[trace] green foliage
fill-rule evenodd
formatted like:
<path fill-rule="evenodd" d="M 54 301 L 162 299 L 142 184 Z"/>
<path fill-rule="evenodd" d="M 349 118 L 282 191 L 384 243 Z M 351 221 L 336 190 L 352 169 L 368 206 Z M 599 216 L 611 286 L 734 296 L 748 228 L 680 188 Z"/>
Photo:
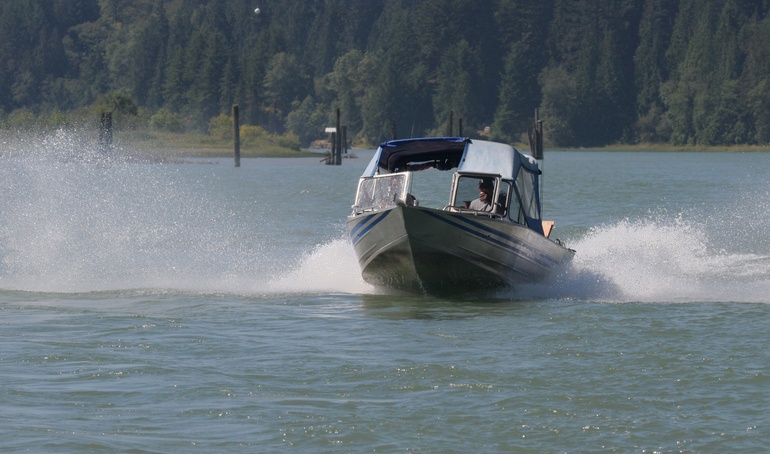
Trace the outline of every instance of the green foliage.
<path fill-rule="evenodd" d="M 367 72 L 365 54 L 358 50 L 352 50 L 340 56 L 335 62 L 333 70 L 324 81 L 325 87 L 333 96 L 332 100 L 326 104 L 339 107 L 341 111 L 341 121 L 354 131 L 360 131 L 362 124 L 362 116 L 361 111 L 363 98 L 367 91 L 366 80 Z M 316 111 L 322 110 L 316 105 Z M 289 128 L 295 131 L 297 129 Z"/>
<path fill-rule="evenodd" d="M 493 130 L 498 138 L 505 138 L 512 142 L 514 134 L 526 131 L 534 113 L 540 102 L 541 96 L 541 89 L 536 78 L 539 71 L 535 64 L 537 60 L 531 55 L 527 55 L 529 50 L 523 42 L 517 42 L 512 45 L 505 61 L 504 73 L 501 81 L 499 95 L 499 103 L 495 113 Z"/>
<path fill-rule="evenodd" d="M 326 123 L 327 115 L 322 111 L 318 109 L 312 97 L 308 96 L 299 106 L 299 107 L 288 114 L 287 119 L 287 128 L 289 132 L 295 136 L 302 145 L 307 146 L 314 140 L 323 136 Z"/>
<path fill-rule="evenodd" d="M 267 131 L 263 128 L 259 126 L 251 125 L 241 125 L 239 132 L 240 138 L 243 143 L 249 144 L 254 143 L 258 140 L 268 136 Z"/>
<path fill-rule="evenodd" d="M 308 81 L 304 70 L 297 59 L 294 55 L 281 52 L 277 54 L 272 58 L 263 83 L 266 99 L 269 105 L 273 108 L 282 113 L 288 113 L 292 103 L 300 99 L 301 93 L 307 93 L 307 85 Z"/>
<path fill-rule="evenodd" d="M 578 133 L 574 124 L 574 115 L 581 107 L 578 101 L 578 90 L 576 81 L 567 73 L 566 69 L 559 67 L 552 67 L 545 70 L 541 78 L 543 97 L 541 106 L 543 118 L 547 118 L 547 133 L 545 140 L 556 145 L 569 145 L 578 143 L 576 139 Z"/>
<path fill-rule="evenodd" d="M 217 115 L 219 116 L 211 118 L 208 124 L 208 133 L 213 137 L 224 139 L 232 138 L 233 134 L 233 122 L 232 117 L 224 114 Z"/>
<path fill-rule="evenodd" d="M 37 116 L 31 111 L 25 108 L 21 108 L 13 111 L 6 117 L 4 123 L 5 127 L 12 129 L 18 129 L 22 130 L 36 124 L 37 122 Z"/>
<path fill-rule="evenodd" d="M 301 150 L 300 149 L 300 141 L 299 137 L 295 134 L 291 132 L 288 132 L 283 134 L 273 134 L 269 136 L 269 140 L 273 143 L 281 147 L 297 151 Z"/>
<path fill-rule="evenodd" d="M 638 117 L 634 128 L 636 132 L 636 141 L 640 143 L 665 143 L 669 142 L 671 135 L 671 129 L 666 117 L 663 114 L 662 108 L 657 105 L 652 105 L 647 113 Z"/>
<path fill-rule="evenodd" d="M 162 108 L 150 118 L 150 125 L 153 129 L 170 132 L 180 132 L 183 130 L 182 125 L 182 119 L 180 115 L 166 108 Z"/>
<path fill-rule="evenodd" d="M 486 3 L 475 0 L 287 0 L 264 2 L 257 17 L 252 0 L 22 0 L 0 2 L 0 115 L 6 124 L 63 125 L 75 111 L 113 111 L 116 127 L 150 127 L 164 131 L 194 131 L 229 137 L 232 133 L 228 114 L 233 104 L 240 104 L 242 123 L 261 125 L 273 139 L 306 144 L 319 137 L 339 107 L 348 135 L 375 144 L 392 136 L 394 126 L 399 137 L 446 133 L 449 111 L 463 121 L 466 134 L 491 124 L 494 137 L 514 141 L 527 131 L 535 107 L 546 121 L 546 138 L 554 145 L 585 146 L 634 141 L 667 141 L 673 144 L 768 144 L 770 135 L 770 5 L 767 0 L 498 0 Z"/>
<path fill-rule="evenodd" d="M 94 106 L 94 110 L 101 112 L 104 111 L 116 112 L 128 115 L 137 115 L 139 111 L 138 107 L 130 96 L 122 92 L 117 91 L 101 95 Z"/>
<path fill-rule="evenodd" d="M 438 70 L 436 91 L 433 99 L 434 115 L 440 124 L 446 125 L 449 119 L 449 114 L 453 111 L 453 123 L 463 118 L 463 124 L 475 129 L 480 129 L 483 125 L 482 108 L 479 98 L 475 96 L 473 88 L 474 80 L 478 80 L 482 77 L 475 71 L 481 67 L 481 63 L 477 57 L 478 51 L 472 48 L 467 41 L 461 40 L 451 51 L 446 53 Z M 452 124 L 452 132 L 457 135 L 457 128 Z"/>
<path fill-rule="evenodd" d="M 762 80 L 747 93 L 750 100 L 748 107 L 754 120 L 753 130 L 754 132 L 754 142 L 765 145 L 770 144 L 770 78 Z"/>
<path fill-rule="evenodd" d="M 655 129 L 650 121 L 656 122 L 662 110 L 662 101 L 660 97 L 661 84 L 667 79 L 668 71 L 665 56 L 671 42 L 671 34 L 673 27 L 673 22 L 676 17 L 676 4 L 667 0 L 646 0 L 644 5 L 639 27 L 639 43 L 635 51 L 633 63 L 636 88 L 636 108 L 641 122 Z M 651 134 L 646 125 L 644 131 L 637 130 L 637 135 L 643 142 L 658 141 L 667 141 L 656 134 Z"/>

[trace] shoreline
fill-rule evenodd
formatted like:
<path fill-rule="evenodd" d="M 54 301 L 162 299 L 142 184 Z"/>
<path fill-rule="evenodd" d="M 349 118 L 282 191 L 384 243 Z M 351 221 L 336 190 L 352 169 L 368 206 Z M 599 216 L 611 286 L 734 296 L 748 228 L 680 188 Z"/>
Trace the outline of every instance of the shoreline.
<path fill-rule="evenodd" d="M 677 146 L 666 144 L 617 144 L 600 147 L 557 148 L 552 148 L 553 151 L 607 151 L 609 152 L 614 151 L 651 152 L 770 152 L 770 145 L 761 146 L 759 145 L 712 145 L 708 146 L 702 145 L 691 145 Z"/>
<path fill-rule="evenodd" d="M 117 150 L 121 150 L 124 154 L 140 157 L 160 159 L 189 158 L 222 158 L 233 157 L 234 151 L 232 142 L 202 134 L 174 133 L 140 130 L 116 131 L 113 147 Z M 662 143 L 645 143 L 641 144 L 614 144 L 597 147 L 564 147 L 546 146 L 544 151 L 563 151 L 568 152 L 597 151 L 612 152 L 616 151 L 629 152 L 770 152 L 770 145 L 674 145 Z M 302 148 L 298 150 L 280 146 L 266 137 L 262 137 L 241 142 L 240 153 L 242 158 L 267 157 L 323 157 L 325 150 L 316 148 Z M 12 130 L 0 130 L 7 139 L 29 138 L 30 134 Z M 513 143 L 512 145 L 524 152 L 529 151 L 529 145 L 524 143 Z M 355 147 L 350 149 L 350 154 L 355 154 L 356 150 L 375 149 L 375 144 L 371 148 Z M 91 137 L 85 137 L 87 143 L 97 138 L 95 134 Z M 82 136 L 82 132 L 76 130 L 76 136 Z"/>

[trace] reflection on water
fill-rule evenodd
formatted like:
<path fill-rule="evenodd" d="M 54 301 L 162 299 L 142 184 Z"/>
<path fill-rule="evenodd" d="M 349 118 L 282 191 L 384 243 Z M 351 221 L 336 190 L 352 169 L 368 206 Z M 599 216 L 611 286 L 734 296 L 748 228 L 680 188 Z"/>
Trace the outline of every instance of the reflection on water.
<path fill-rule="evenodd" d="M 508 298 L 485 295 L 463 298 L 439 298 L 428 296 L 399 295 L 387 294 L 367 294 L 361 296 L 362 307 L 366 310 L 366 315 L 389 320 L 460 320 L 477 317 L 515 316 L 517 311 L 528 311 L 533 304 L 537 304 L 536 300 L 512 300 Z"/>

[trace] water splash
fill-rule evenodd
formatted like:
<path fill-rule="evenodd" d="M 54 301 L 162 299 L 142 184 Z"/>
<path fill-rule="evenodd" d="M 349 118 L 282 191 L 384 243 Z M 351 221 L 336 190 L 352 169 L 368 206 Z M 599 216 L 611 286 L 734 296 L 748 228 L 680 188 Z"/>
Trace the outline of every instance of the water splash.
<path fill-rule="evenodd" d="M 189 289 L 225 285 L 238 277 L 236 270 L 249 269 L 264 251 L 259 242 L 245 248 L 236 240 L 249 234 L 245 220 L 239 212 L 228 207 L 229 200 L 213 195 L 211 188 L 219 182 L 214 173 L 203 170 L 188 176 L 177 166 L 110 158 L 90 147 L 77 132 L 58 131 L 40 139 L 4 144 L 0 160 L 0 288 L 33 291 L 66 292 L 100 291 L 130 288 L 180 288 Z"/>
<path fill-rule="evenodd" d="M 264 204 L 263 196 L 272 197 L 277 183 L 269 169 L 231 171 L 229 166 L 164 163 L 104 155 L 76 131 L 59 130 L 39 138 L 24 137 L 0 144 L 0 284 L 0 289 L 40 292 L 76 292 L 142 290 L 166 290 L 202 293 L 237 293 L 244 294 L 330 292 L 370 292 L 370 288 L 362 281 L 355 256 L 347 241 L 314 235 L 320 212 L 315 210 L 312 220 L 287 214 L 285 205 Z M 339 223 L 337 215 L 328 222 Z"/>
<path fill-rule="evenodd" d="M 522 289 L 522 294 L 537 297 L 549 297 L 622 302 L 679 302 L 724 301 L 768 302 L 770 291 L 770 255 L 745 252 L 745 246 L 739 238 L 723 234 L 726 229 L 731 229 L 730 223 L 687 221 L 681 215 L 670 218 L 661 214 L 633 221 L 627 219 L 611 224 L 597 226 L 569 245 L 578 251 L 574 260 L 552 279 L 543 284 Z"/>
<path fill-rule="evenodd" d="M 345 239 L 336 239 L 318 246 L 311 252 L 304 256 L 296 268 L 288 271 L 285 275 L 274 279 L 267 285 L 267 289 L 272 292 L 293 292 L 305 293 L 328 292 L 361 293 L 375 293 L 376 289 L 363 281 L 355 254 L 349 240 Z"/>

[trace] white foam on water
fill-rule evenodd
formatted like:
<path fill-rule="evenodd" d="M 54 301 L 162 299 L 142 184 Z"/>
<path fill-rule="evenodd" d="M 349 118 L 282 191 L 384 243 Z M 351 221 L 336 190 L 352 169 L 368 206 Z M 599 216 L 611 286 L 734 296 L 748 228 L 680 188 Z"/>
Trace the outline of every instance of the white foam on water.
<path fill-rule="evenodd" d="M 131 288 L 200 288 L 203 282 L 216 282 L 232 278 L 233 269 L 250 265 L 248 256 L 261 253 L 259 245 L 252 246 L 249 251 L 241 251 L 236 240 L 244 227 L 236 212 L 225 207 L 212 205 L 207 188 L 214 179 L 202 175 L 198 181 L 186 181 L 178 176 L 179 166 L 132 162 L 108 156 L 92 148 L 74 132 L 59 131 L 38 140 L 21 141 L 3 146 L 0 158 L 0 289 L 52 292 L 80 292 L 113 290 Z"/>
<path fill-rule="evenodd" d="M 337 239 L 317 246 L 309 253 L 304 256 L 296 267 L 270 281 L 266 286 L 266 291 L 280 293 L 286 292 L 297 293 L 337 292 L 348 293 L 371 293 L 376 292 L 375 288 L 364 282 L 360 270 L 355 253 L 349 240 L 345 239 Z"/>
<path fill-rule="evenodd" d="M 722 234 L 723 224 L 716 222 L 710 224 L 686 220 L 679 216 L 668 218 L 664 216 L 651 216 L 644 219 L 623 221 L 595 227 L 569 245 L 577 251 L 573 260 L 551 279 L 542 284 L 521 289 L 522 295 L 593 300 L 641 302 L 685 302 L 718 301 L 770 302 L 770 255 L 741 251 L 744 247 L 737 238 Z M 716 245 L 714 238 L 724 241 Z"/>
<path fill-rule="evenodd" d="M 239 190 L 238 177 L 255 178 L 240 172 L 233 174 L 218 168 L 211 172 L 201 166 L 145 162 L 141 163 L 109 158 L 81 139 L 79 133 L 60 130 L 38 139 L 3 144 L 0 156 L 0 289 L 70 293 L 143 289 L 156 289 L 188 292 L 256 294 L 332 292 L 369 293 L 373 291 L 362 279 L 352 247 L 347 240 L 287 235 L 278 221 L 287 217 L 275 217 L 261 205 L 244 207 L 244 194 L 230 193 Z M 292 223 L 309 225 L 316 219 L 300 219 Z M 255 199 L 254 204 L 260 194 L 247 194 Z"/>

